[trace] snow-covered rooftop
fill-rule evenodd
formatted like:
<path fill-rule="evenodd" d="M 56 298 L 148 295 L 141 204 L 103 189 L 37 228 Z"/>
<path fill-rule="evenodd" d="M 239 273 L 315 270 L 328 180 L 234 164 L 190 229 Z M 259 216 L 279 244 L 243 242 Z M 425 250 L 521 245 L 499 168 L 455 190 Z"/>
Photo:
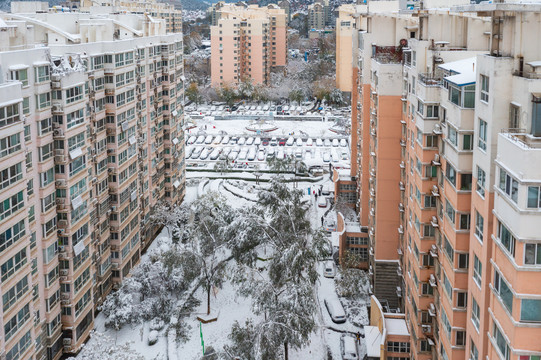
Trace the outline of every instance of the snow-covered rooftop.
<path fill-rule="evenodd" d="M 347 232 L 351 232 L 360 233 L 361 231 L 361 227 L 359 223 L 357 222 L 346 222 L 345 224 L 346 230 Z"/>
<path fill-rule="evenodd" d="M 391 318 L 385 317 L 385 324 L 387 332 L 390 335 L 398 335 L 409 336 L 409 331 L 408 331 L 406 323 L 404 319 Z"/>
<path fill-rule="evenodd" d="M 374 326 L 364 326 L 365 336 L 365 340 L 367 352 L 366 354 L 368 358 L 380 358 L 380 347 L 382 339 L 382 335 L 380 332 L 378 327 Z"/>
<path fill-rule="evenodd" d="M 455 75 L 445 77 L 446 80 L 460 86 L 468 85 L 476 82 L 476 77 L 475 67 L 476 63 L 476 57 L 472 57 L 470 58 L 464 59 L 439 65 L 439 69 L 440 68 L 444 70 L 449 71 Z"/>

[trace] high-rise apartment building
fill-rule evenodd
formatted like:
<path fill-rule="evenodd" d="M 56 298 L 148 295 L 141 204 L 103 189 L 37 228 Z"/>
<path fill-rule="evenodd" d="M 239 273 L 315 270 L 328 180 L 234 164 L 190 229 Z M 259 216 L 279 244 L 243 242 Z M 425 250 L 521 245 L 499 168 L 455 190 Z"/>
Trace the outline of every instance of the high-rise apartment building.
<path fill-rule="evenodd" d="M 357 6 L 353 4 L 343 4 L 338 9 L 338 15 L 335 28 L 336 34 L 336 87 L 343 92 L 350 94 L 352 90 L 353 83 L 352 79 L 353 65 L 352 67 L 353 51 L 353 37 L 356 30 L 356 24 L 355 15 Z"/>
<path fill-rule="evenodd" d="M 537 284 L 541 281 L 541 231 L 536 225 L 539 221 L 541 175 L 539 171 L 541 140 L 541 49 L 533 38 L 541 26 L 541 4 L 500 3 L 471 5 L 458 3 L 449 9 L 440 9 L 425 1 L 425 9 L 376 10 L 371 6 L 384 2 L 372 2 L 369 13 L 357 5 L 356 32 L 353 37 L 352 108 L 352 154 L 357 160 L 352 165 L 351 175 L 356 179 L 358 188 L 357 207 L 361 228 L 368 227 L 374 293 L 383 304 L 395 305 L 405 312 L 411 339 L 412 359 L 535 359 L 541 355 L 541 289 Z"/>
<path fill-rule="evenodd" d="M 271 69 L 285 68 L 287 59 L 287 20 L 285 11 L 274 4 L 261 8 L 255 5 L 248 6 L 242 4 L 223 4 L 216 8 L 217 25 L 211 27 L 211 81 L 213 86 L 219 86 L 223 84 L 235 84 L 246 79 L 250 80 L 255 84 L 269 84 Z"/>
<path fill-rule="evenodd" d="M 329 3 L 329 0 L 316 0 L 314 3 L 308 6 L 308 24 L 309 30 L 313 29 L 320 30 L 333 25 L 332 22 L 332 9 Z"/>
<path fill-rule="evenodd" d="M 128 14 L 106 14 L 98 17 L 85 13 L 50 13 L 0 14 L 0 275 L 1 279 L 0 354 L 2 359 L 58 359 L 64 354 L 78 351 L 92 329 L 96 309 L 112 289 L 117 286 L 139 260 L 143 249 L 147 247 L 158 229 L 149 221 L 153 206 L 159 202 L 180 203 L 184 195 L 183 77 L 182 34 L 166 34 L 165 22 L 148 16 Z"/>

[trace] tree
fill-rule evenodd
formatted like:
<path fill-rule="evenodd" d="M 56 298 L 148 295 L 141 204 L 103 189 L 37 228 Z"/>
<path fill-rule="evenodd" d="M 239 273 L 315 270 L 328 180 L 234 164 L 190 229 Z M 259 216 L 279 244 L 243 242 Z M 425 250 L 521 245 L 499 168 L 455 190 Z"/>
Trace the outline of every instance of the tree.
<path fill-rule="evenodd" d="M 218 160 L 215 164 L 213 169 L 220 172 L 220 174 L 231 172 L 232 168 L 233 168 L 232 163 L 227 157 L 224 159 Z"/>
<path fill-rule="evenodd" d="M 295 101 L 299 103 L 303 100 L 304 97 L 303 94 L 302 90 L 298 89 L 294 89 L 290 91 L 288 97 L 290 101 Z"/>
<path fill-rule="evenodd" d="M 176 207 L 172 206 L 166 202 L 160 202 L 153 208 L 151 213 L 150 220 L 151 223 L 156 226 L 164 226 L 167 230 L 168 236 L 171 237 L 171 228 L 176 225 L 179 217 L 179 213 Z"/>
<path fill-rule="evenodd" d="M 224 83 L 219 90 L 218 95 L 220 96 L 221 100 L 225 102 L 228 106 L 232 106 L 237 98 L 237 94 L 235 88 L 233 87 L 229 84 Z"/>
<path fill-rule="evenodd" d="M 191 82 L 189 86 L 185 91 L 185 94 L 188 99 L 196 104 L 200 104 L 202 101 L 202 97 L 199 90 L 198 86 L 196 82 Z"/>
<path fill-rule="evenodd" d="M 256 331 L 251 332 L 248 325 L 245 329 L 238 326 L 235 330 L 256 333 L 250 355 L 258 359 L 263 358 L 264 349 L 275 349 L 268 359 L 275 359 L 282 354 L 287 360 L 289 347 L 299 349 L 308 342 L 310 334 L 315 330 L 314 316 L 318 303 L 314 300 L 313 288 L 318 276 L 315 264 L 328 248 L 328 242 L 322 232 L 313 230 L 308 217 L 309 205 L 303 201 L 302 191 L 290 189 L 281 179 L 272 179 L 269 189 L 260 191 L 258 202 L 246 221 L 253 228 L 258 226 L 259 230 L 246 233 L 238 243 L 242 250 L 233 251 L 233 255 L 242 253 L 242 257 L 234 257 L 240 265 L 234 279 L 239 285 L 241 294 L 252 298 L 252 306 L 255 314 L 264 315 L 264 320 L 255 325 Z M 267 251 L 267 258 L 263 261 L 258 260 L 261 251 Z M 234 342 L 233 346 L 242 345 Z M 283 351 L 276 350 L 283 346 Z"/>
<path fill-rule="evenodd" d="M 225 279 L 226 264 L 229 260 L 227 248 L 232 239 L 231 225 L 236 217 L 235 212 L 221 195 L 217 193 L 210 192 L 199 198 L 193 203 L 191 221 L 179 232 L 185 232 L 186 236 L 181 237 L 188 240 L 179 246 L 178 251 L 185 267 L 188 268 L 193 277 L 197 277 L 201 286 L 205 289 L 207 296 L 207 314 L 210 314 L 210 303 L 212 287 L 221 287 Z"/>
<path fill-rule="evenodd" d="M 357 298 L 364 295 L 367 295 L 366 286 L 368 279 L 366 273 L 358 268 L 361 261 L 360 256 L 347 251 L 343 257 L 342 256 L 340 267 L 341 269 L 339 277 L 335 279 L 337 292 L 341 296 L 347 298 Z"/>
<path fill-rule="evenodd" d="M 68 360 L 143 360 L 146 358 L 130 347 L 130 343 L 121 345 L 117 345 L 112 338 L 102 333 L 92 331 L 90 334 L 91 340 L 83 346 L 82 350 L 77 356 L 77 358 L 73 357 L 68 358 Z"/>

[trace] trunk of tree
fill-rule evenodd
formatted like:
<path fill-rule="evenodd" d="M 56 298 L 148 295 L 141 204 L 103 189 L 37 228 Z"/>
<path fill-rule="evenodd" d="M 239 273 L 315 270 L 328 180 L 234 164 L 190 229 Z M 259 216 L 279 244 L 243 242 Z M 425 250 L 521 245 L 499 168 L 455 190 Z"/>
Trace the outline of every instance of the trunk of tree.
<path fill-rule="evenodd" d="M 288 341 L 284 342 L 284 350 L 285 360 L 288 360 L 288 342 L 286 342 Z"/>
<path fill-rule="evenodd" d="M 209 284 L 207 287 L 207 315 L 209 315 L 211 310 L 210 307 L 211 291 L 211 287 Z"/>

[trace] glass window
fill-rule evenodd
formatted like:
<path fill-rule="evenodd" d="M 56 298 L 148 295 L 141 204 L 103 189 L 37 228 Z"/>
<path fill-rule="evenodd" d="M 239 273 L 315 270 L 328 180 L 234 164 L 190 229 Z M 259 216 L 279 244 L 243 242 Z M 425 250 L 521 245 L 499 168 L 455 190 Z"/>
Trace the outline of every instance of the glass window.
<path fill-rule="evenodd" d="M 477 178 L 476 189 L 479 194 L 483 197 L 485 196 L 485 188 L 486 178 L 486 174 L 484 170 L 478 166 L 477 167 Z"/>
<path fill-rule="evenodd" d="M 487 143 L 487 124 L 484 120 L 480 119 L 479 120 L 479 133 L 478 146 L 481 150 L 486 151 L 487 146 L 486 141 Z"/>
<path fill-rule="evenodd" d="M 472 295 L 472 313 L 471 318 L 472 322 L 477 330 L 479 330 L 480 314 L 480 308 L 475 298 Z"/>
<path fill-rule="evenodd" d="M 506 340 L 502 333 L 496 324 L 494 324 L 493 333 L 494 340 L 500 353 L 502 354 L 505 360 L 509 360 L 511 351 L 509 345 Z"/>
<path fill-rule="evenodd" d="M 525 253 L 524 264 L 529 265 L 541 265 L 541 244 L 528 244 L 528 243 L 524 245 L 525 247 Z"/>
<path fill-rule="evenodd" d="M 477 255 L 474 254 L 474 261 L 473 278 L 476 283 L 480 286 L 481 286 L 482 278 L 481 279 L 482 273 L 482 264 L 477 256 Z"/>
<path fill-rule="evenodd" d="M 507 173 L 506 171 L 500 168 L 499 189 L 509 196 L 513 202 L 518 203 L 518 181 Z"/>
<path fill-rule="evenodd" d="M 530 208 L 540 208 L 541 206 L 541 194 L 540 187 L 538 186 L 529 186 L 528 188 L 527 201 L 527 207 Z M 501 187 L 501 174 L 500 176 L 500 189 Z"/>
<path fill-rule="evenodd" d="M 481 101 L 488 102 L 489 98 L 489 77 L 484 75 L 480 75 L 481 88 L 480 91 L 480 97 Z"/>
<path fill-rule="evenodd" d="M 511 314 L 512 311 L 513 299 L 513 295 L 510 287 L 497 270 L 494 270 L 494 290 L 498 293 L 501 300 L 504 305 Z"/>
<path fill-rule="evenodd" d="M 541 322 L 541 300 L 537 299 L 521 299 L 521 321 Z"/>

